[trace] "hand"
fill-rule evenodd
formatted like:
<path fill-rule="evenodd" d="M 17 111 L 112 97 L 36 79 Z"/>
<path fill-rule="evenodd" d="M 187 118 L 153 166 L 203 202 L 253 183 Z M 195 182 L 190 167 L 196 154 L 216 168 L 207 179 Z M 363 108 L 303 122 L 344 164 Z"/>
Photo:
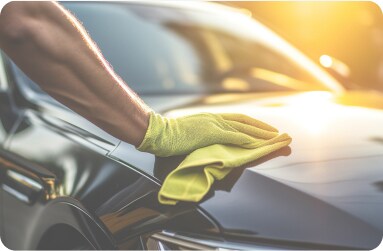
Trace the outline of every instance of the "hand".
<path fill-rule="evenodd" d="M 197 149 L 216 144 L 241 146 L 243 148 L 252 148 L 260 142 L 259 139 L 267 140 L 278 136 L 278 130 L 271 126 L 248 116 L 240 114 L 220 114 L 204 113 L 175 118 L 166 118 L 151 111 L 150 116 L 149 126 L 142 142 L 137 148 L 139 151 L 149 152 L 162 157 L 187 154 Z"/>

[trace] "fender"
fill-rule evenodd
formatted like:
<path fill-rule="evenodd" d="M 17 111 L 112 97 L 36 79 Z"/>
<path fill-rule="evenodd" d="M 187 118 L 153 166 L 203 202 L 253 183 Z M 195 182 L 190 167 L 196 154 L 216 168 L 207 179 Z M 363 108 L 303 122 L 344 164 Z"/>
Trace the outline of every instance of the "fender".
<path fill-rule="evenodd" d="M 88 213 L 85 208 L 83 208 L 79 202 L 66 196 L 65 198 L 59 198 L 48 202 L 34 219 L 35 224 L 32 224 L 31 233 L 26 239 L 26 246 L 31 247 L 31 249 L 37 249 L 40 241 L 46 232 L 58 224 L 64 224 L 74 228 L 96 249 L 102 249 L 106 250 L 115 249 L 112 239 L 102 226 L 102 223 L 99 222 Z"/>

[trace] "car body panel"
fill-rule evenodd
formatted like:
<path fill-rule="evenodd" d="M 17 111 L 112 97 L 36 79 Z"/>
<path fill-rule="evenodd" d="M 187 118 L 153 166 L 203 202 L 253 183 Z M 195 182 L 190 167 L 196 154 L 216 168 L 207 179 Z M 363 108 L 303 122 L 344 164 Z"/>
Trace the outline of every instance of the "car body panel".
<path fill-rule="evenodd" d="M 280 131 L 289 133 L 294 140 L 289 148 L 281 150 L 254 164 L 250 163 L 245 171 L 241 167 L 233 177 L 218 182 L 217 189 L 213 189 L 199 206 L 220 224 L 224 234 L 266 240 L 279 240 L 298 243 L 303 240 L 313 243 L 336 247 L 373 248 L 381 241 L 383 230 L 383 195 L 382 191 L 383 171 L 383 145 L 381 140 L 383 136 L 383 110 L 343 105 L 338 102 L 337 96 L 326 92 L 300 93 L 258 94 L 227 94 L 189 98 L 191 103 L 166 107 L 165 96 L 158 111 L 172 117 L 200 112 L 231 113 L 240 112 L 265 121 L 277 127 Z M 130 156 L 145 156 L 145 172 L 161 180 L 165 175 L 179 164 L 182 158 L 173 157 L 163 162 L 122 143 L 111 155 L 123 161 L 123 152 Z M 241 234 L 244 225 L 247 232 Z M 150 104 L 155 107 L 157 99 Z M 130 161 L 136 159 L 126 157 Z M 146 101 L 150 103 L 149 97 Z"/>
<path fill-rule="evenodd" d="M 3 215 L 5 230 L 1 237 L 5 245 L 13 249 L 24 249 L 37 248 L 44 233 L 57 225 L 68 224 L 81 233 L 95 248 L 108 249 L 117 247 L 123 248 L 139 246 L 137 233 L 158 230 L 167 222 L 171 223 L 173 218 L 188 215 L 195 218 L 207 232 L 218 232 L 217 227 L 193 206 L 177 208 L 160 206 L 152 196 L 150 201 L 145 196 L 156 194 L 159 188 L 158 182 L 138 169 L 122 164 L 108 156 L 109 151 L 113 150 L 119 142 L 110 137 L 93 136 L 92 130 L 86 131 L 81 129 L 82 123 L 78 123 L 74 126 L 67 122 L 68 117 L 81 119 L 78 115 L 68 114 L 68 110 L 59 106 L 55 107 L 48 103 L 43 106 L 41 102 L 35 109 L 25 109 L 21 112 L 22 118 L 7 145 L 7 151 L 0 150 L 1 183 L 4 207 Z M 177 229 L 183 222 L 179 220 L 168 226 Z M 142 224 L 152 218 L 157 218 L 158 224 Z M 152 214 L 137 215 L 137 211 L 143 212 L 147 210 Z M 100 234 L 100 238 L 91 235 L 92 232 Z M 134 209 L 139 202 L 141 207 Z M 22 229 L 18 226 L 29 226 Z"/>

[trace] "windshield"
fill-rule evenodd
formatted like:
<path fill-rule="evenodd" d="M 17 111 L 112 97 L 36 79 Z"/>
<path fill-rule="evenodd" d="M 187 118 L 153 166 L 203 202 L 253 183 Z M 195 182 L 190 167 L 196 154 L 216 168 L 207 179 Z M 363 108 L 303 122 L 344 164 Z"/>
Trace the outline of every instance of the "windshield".
<path fill-rule="evenodd" d="M 272 41 L 265 39 L 269 34 L 258 27 L 256 23 L 249 18 L 233 12 L 236 18 L 230 18 L 223 14 L 197 10 L 123 3 L 72 3 L 66 2 L 62 4 L 71 11 L 83 24 L 115 71 L 140 95 L 153 94 L 184 93 L 251 92 L 302 90 L 329 90 L 326 86 L 292 57 L 285 54 L 276 41 Z"/>

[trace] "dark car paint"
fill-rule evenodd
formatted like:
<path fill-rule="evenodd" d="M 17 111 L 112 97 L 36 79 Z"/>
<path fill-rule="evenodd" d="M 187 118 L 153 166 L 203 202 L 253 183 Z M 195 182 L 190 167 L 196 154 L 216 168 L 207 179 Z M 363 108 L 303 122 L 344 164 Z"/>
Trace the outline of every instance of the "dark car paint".
<path fill-rule="evenodd" d="M 275 95 L 279 95 L 279 100 L 294 99 L 294 94 L 262 95 L 234 95 L 229 103 L 215 102 L 205 102 L 210 98 L 221 100 L 218 95 L 206 97 L 196 96 L 186 99 L 175 106 L 170 97 L 146 98 L 147 103 L 156 108 L 156 103 L 161 104 L 157 110 L 163 113 L 200 111 L 236 109 L 244 113 L 246 107 L 257 107 L 254 112 L 267 121 L 292 134 L 294 141 L 290 149 L 285 149 L 248 166 L 257 166 L 249 169 L 239 169 L 222 182 L 218 182 L 200 205 L 186 203 L 173 207 L 159 205 L 155 197 L 161 181 L 184 157 L 156 158 L 150 154 L 139 152 L 133 146 L 117 140 L 66 109 L 40 100 L 33 105 L 4 110 L 1 117 L 4 125 L 12 118 L 21 116 L 12 132 L 12 140 L 6 140 L 7 151 L 1 150 L 2 183 L 21 190 L 25 195 L 25 187 L 13 183 L 6 175 L 6 170 L 14 170 L 42 184 L 45 190 L 28 203 L 22 202 L 5 191 L 2 198 L 4 204 L 3 223 L 7 230 L 2 233 L 3 242 L 10 248 L 17 249 L 38 248 L 40 238 L 55 225 L 64 223 L 72 226 L 85 236 L 94 247 L 107 249 L 111 247 L 126 248 L 136 247 L 139 235 L 165 228 L 171 230 L 238 240 L 300 248 L 308 247 L 327 248 L 373 248 L 381 241 L 382 223 L 368 221 L 363 210 L 355 211 L 355 205 L 362 207 L 361 203 L 343 201 L 329 198 L 331 191 L 347 191 L 347 186 L 342 188 L 342 181 L 332 181 L 333 186 L 326 186 L 326 181 L 317 185 L 317 191 L 325 190 L 328 194 L 320 196 L 308 184 L 302 185 L 293 178 L 314 181 L 319 169 L 342 176 L 333 169 L 333 161 L 345 162 L 352 158 L 378 158 L 371 163 L 372 177 L 366 182 L 379 185 L 383 176 L 379 166 L 383 145 L 368 139 L 381 137 L 381 131 L 371 131 L 366 139 L 363 133 L 354 132 L 354 151 L 348 147 L 334 151 L 334 147 L 351 142 L 339 142 L 334 138 L 322 139 L 322 147 L 330 149 L 318 158 L 314 152 L 298 145 L 309 137 L 301 131 L 294 132 L 294 124 L 289 126 L 286 110 L 278 112 L 278 121 L 272 121 L 276 111 L 287 105 L 269 105 Z M 382 192 L 374 186 L 374 197 L 359 199 L 364 203 L 372 204 L 374 212 L 370 219 L 379 219 Z M 366 126 L 372 122 L 381 124 L 380 110 L 366 110 L 370 120 L 365 121 Z M 347 118 L 340 119 L 339 125 L 354 121 L 355 117 L 349 114 Z M 357 169 L 350 182 L 358 180 L 363 171 Z M 296 166 L 301 166 L 305 172 L 293 171 Z M 93 233 L 99 233 L 100 237 L 95 238 Z M 355 187 L 358 183 L 354 182 L 350 185 Z M 9 110 L 15 113 L 10 117 Z M 319 146 L 314 144 L 313 149 Z"/>
<path fill-rule="evenodd" d="M 190 225 L 189 219 L 195 219 L 194 227 L 200 227 L 201 233 L 218 233 L 217 226 L 212 222 L 194 205 L 171 207 L 166 207 L 159 205 L 151 194 L 155 194 L 159 188 L 159 182 L 137 169 L 114 160 L 107 155 L 121 142 L 84 119 L 65 108 L 47 99 L 37 99 L 31 104 L 24 96 L 31 97 L 32 93 L 26 93 L 26 89 L 19 89 L 10 71 L 8 71 L 8 81 L 12 84 L 7 92 L 2 92 L 0 115 L 2 130 L 0 150 L 0 175 L 2 189 L 6 185 L 18 193 L 28 196 L 26 201 L 21 200 L 10 193 L 0 189 L 2 210 L 1 219 L 1 238 L 5 245 L 12 249 L 35 249 L 41 246 L 39 242 L 44 235 L 56 226 L 63 224 L 69 225 L 81 233 L 94 248 L 108 249 L 118 247 L 139 247 L 137 233 L 145 233 L 156 230 L 160 230 L 167 224 L 174 230 L 183 225 Z M 41 185 L 45 189 L 37 192 L 21 182 L 15 181 L 7 173 L 9 169 Z M 137 215 L 137 212 L 150 212 L 150 214 Z M 148 225 L 144 223 L 150 220 L 154 224 Z M 137 209 L 137 201 L 141 203 Z M 124 223 L 120 224 L 114 225 L 119 221 Z M 188 217 L 178 217 L 184 214 Z"/>
<path fill-rule="evenodd" d="M 3 199 L 4 207 L 3 217 L 6 230 L 2 236 L 4 242 L 9 248 L 16 249 L 38 248 L 39 241 L 43 234 L 57 224 L 65 223 L 71 225 L 82 233 L 97 248 L 109 249 L 114 246 L 123 247 L 132 247 L 133 239 L 140 233 L 145 233 L 155 230 L 160 230 L 166 221 L 182 214 L 196 214 L 196 206 L 180 207 L 165 207 L 155 203 L 155 197 L 149 200 L 144 197 L 157 192 L 159 187 L 158 182 L 141 174 L 136 170 L 110 159 L 106 154 L 114 147 L 113 142 L 98 139 L 90 134 L 61 120 L 60 116 L 68 115 L 68 111 L 58 108 L 51 114 L 46 106 L 43 113 L 38 107 L 37 110 L 22 109 L 24 116 L 14 133 L 6 151 L 2 150 L 1 158 L 2 184 L 22 193 L 31 196 L 28 203 L 21 201 L 8 193 L 4 193 Z M 28 188 L 16 182 L 6 175 L 7 170 L 12 170 L 40 183 L 45 188 L 38 196 L 27 192 Z M 103 239 L 92 237 L 93 231 L 102 233 Z M 203 216 L 195 215 L 202 224 L 207 221 Z M 125 224 L 116 226 L 115 222 L 122 222 Z M 217 228 L 209 224 L 208 230 Z M 148 225 L 144 223 L 150 220 L 153 224 Z M 142 203 L 137 206 L 137 200 Z M 151 212 L 142 215 L 141 212 Z"/>
<path fill-rule="evenodd" d="M 307 244 L 329 245 L 326 248 L 374 248 L 381 242 L 383 233 L 383 194 L 381 188 L 383 177 L 383 145 L 380 140 L 383 136 L 383 110 L 345 106 L 337 103 L 335 98 L 328 100 L 328 93 L 289 93 L 287 94 L 225 94 L 206 97 L 194 97 L 193 101 L 180 107 L 160 111 L 169 115 L 198 112 L 241 112 L 264 120 L 289 133 L 294 138 L 290 149 L 284 149 L 258 161 L 247 165 L 248 169 L 241 168 L 224 180 L 216 184 L 200 206 L 206 212 L 219 224 L 223 234 L 227 237 L 255 240 L 259 243 L 268 242 L 303 247 Z M 294 103 L 305 95 L 323 97 L 325 113 L 322 119 L 331 118 L 331 123 L 320 132 L 312 132 L 302 124 L 297 124 L 305 114 L 297 114 L 299 107 Z M 145 153 L 140 153 L 127 144 L 122 143 L 112 152 L 111 156 L 120 160 L 127 156 L 136 156 L 128 160 L 139 167 L 139 159 L 145 158 L 144 171 L 161 179 L 167 172 L 165 166 L 153 164 L 154 160 Z M 164 104 L 166 97 L 146 101 L 154 107 L 157 102 Z M 175 167 L 180 160 L 173 157 L 174 164 L 166 164 L 170 170 Z M 274 102 L 277 95 L 278 103 Z"/>

